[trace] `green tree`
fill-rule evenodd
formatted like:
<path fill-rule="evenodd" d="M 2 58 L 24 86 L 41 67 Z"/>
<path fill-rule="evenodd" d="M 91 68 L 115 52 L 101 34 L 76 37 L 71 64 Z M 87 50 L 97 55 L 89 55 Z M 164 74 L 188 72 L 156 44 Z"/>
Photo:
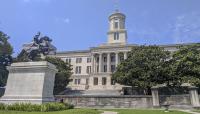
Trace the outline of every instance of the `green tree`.
<path fill-rule="evenodd" d="M 169 77 L 169 68 L 167 64 L 169 64 L 169 61 L 167 61 L 170 57 L 170 52 L 163 50 L 165 49 L 157 46 L 135 46 L 128 54 L 128 58 L 119 64 L 116 70 L 117 71 L 112 74 L 112 79 L 116 81 L 116 82 L 120 84 L 127 85 L 134 87 L 137 87 L 145 90 L 144 94 L 150 94 L 150 88 L 155 85 L 160 84 L 166 83 L 169 84 L 172 82 L 173 82 L 173 77 L 171 80 Z"/>
<path fill-rule="evenodd" d="M 178 79 L 181 84 L 184 83 L 190 83 L 192 85 L 199 86 L 200 88 L 200 49 L 200 44 L 195 44 L 191 45 L 185 46 L 180 46 L 178 51 L 177 51 L 173 53 L 173 57 L 171 61 L 171 65 L 172 75 L 173 75 L 179 78 L 180 79 Z"/>
<path fill-rule="evenodd" d="M 2 32 L 0 30 L 0 86 L 5 86 L 6 84 L 7 79 L 8 75 L 8 70 L 7 72 L 6 66 L 10 65 L 12 61 L 12 59 L 11 54 L 13 53 L 13 49 L 10 43 L 8 42 L 9 36 L 8 36 Z"/>
<path fill-rule="evenodd" d="M 67 63 L 64 62 L 64 61 L 59 58 L 50 57 L 46 57 L 45 60 L 53 64 L 57 67 L 58 71 L 58 73 L 56 73 L 54 87 L 54 94 L 58 94 L 66 89 L 66 87 L 68 84 L 70 80 L 71 79 L 69 79 L 72 73 L 71 71 L 72 69 L 71 70 L 71 65 Z"/>

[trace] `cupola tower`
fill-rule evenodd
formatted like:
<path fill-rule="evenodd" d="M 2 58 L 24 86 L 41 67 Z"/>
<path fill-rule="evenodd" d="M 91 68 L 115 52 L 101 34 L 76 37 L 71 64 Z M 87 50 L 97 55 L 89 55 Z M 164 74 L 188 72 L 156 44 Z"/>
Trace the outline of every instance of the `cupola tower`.
<path fill-rule="evenodd" d="M 108 44 L 118 43 L 121 44 L 126 44 L 127 40 L 127 32 L 125 28 L 125 20 L 126 16 L 122 13 L 120 13 L 117 9 L 114 13 L 109 16 L 109 24 L 108 39 Z"/>

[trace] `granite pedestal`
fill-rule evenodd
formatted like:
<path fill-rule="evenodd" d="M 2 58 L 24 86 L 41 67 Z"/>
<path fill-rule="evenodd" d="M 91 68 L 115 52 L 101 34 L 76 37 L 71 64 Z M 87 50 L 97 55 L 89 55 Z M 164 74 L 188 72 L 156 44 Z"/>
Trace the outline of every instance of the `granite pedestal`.
<path fill-rule="evenodd" d="M 52 64 L 48 62 L 44 61 L 39 61 L 41 62 L 24 62 L 14 63 L 6 69 L 10 70 L 9 71 L 9 74 L 7 82 L 6 90 L 4 95 L 0 100 L 1 103 L 11 104 L 16 103 L 26 103 L 41 104 L 46 102 L 50 102 L 54 101 L 53 91 L 54 85 L 55 74 L 57 71 L 56 67 Z"/>

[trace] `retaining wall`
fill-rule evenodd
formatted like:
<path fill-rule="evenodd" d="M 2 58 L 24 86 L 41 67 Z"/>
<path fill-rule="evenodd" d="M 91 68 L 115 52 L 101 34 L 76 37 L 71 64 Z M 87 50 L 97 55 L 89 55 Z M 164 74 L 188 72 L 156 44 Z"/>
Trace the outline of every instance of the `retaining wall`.
<path fill-rule="evenodd" d="M 73 104 L 75 107 L 82 108 L 137 108 L 153 108 L 152 97 L 153 96 L 141 95 L 134 95 L 128 96 L 130 95 L 112 96 L 74 96 L 65 95 L 61 96 L 55 96 L 58 102 L 59 101 L 62 99 L 65 102 Z M 192 108 L 189 95 L 162 95 L 160 96 L 159 97 L 160 104 L 161 108 L 163 104 L 169 104 L 171 108 L 189 109 Z"/>

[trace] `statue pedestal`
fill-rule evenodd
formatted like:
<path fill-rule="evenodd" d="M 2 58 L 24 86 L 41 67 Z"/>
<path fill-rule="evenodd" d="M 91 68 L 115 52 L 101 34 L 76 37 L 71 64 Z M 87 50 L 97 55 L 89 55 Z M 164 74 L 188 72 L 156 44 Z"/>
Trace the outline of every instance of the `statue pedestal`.
<path fill-rule="evenodd" d="M 19 103 L 26 103 L 41 104 L 46 102 L 50 102 L 54 101 L 53 91 L 54 85 L 55 74 L 57 71 L 56 67 L 52 64 L 45 61 L 41 61 L 39 62 L 24 62 L 14 63 L 10 66 L 8 67 L 9 73 L 7 84 L 4 96 L 0 99 L 1 104 L 2 103 L 8 104 Z"/>

